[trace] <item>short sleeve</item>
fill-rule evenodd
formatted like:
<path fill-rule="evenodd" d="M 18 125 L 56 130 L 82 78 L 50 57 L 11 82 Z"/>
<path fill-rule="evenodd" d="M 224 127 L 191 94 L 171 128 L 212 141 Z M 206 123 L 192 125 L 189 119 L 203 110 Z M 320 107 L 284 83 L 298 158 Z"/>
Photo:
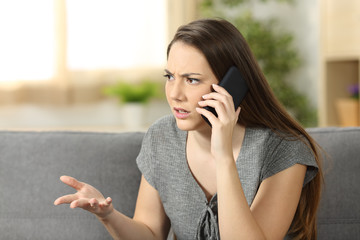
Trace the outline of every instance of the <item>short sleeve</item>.
<path fill-rule="evenodd" d="M 155 188 L 156 189 L 155 169 L 154 164 L 152 153 L 152 129 L 149 129 L 147 133 L 145 135 L 143 139 L 141 149 L 138 156 L 137 157 L 136 162 L 139 169 L 142 174 L 149 184 Z"/>
<path fill-rule="evenodd" d="M 168 115 L 157 120 L 148 130 L 143 139 L 141 149 L 136 160 L 139 170 L 150 185 L 160 192 L 164 186 L 164 181 L 167 181 L 168 173 L 174 170 L 169 170 L 173 163 L 169 164 L 169 158 L 173 160 L 180 155 L 176 153 L 183 153 L 184 143 L 186 140 L 186 135 L 184 131 L 180 131 L 177 127 L 175 119 L 172 115 Z"/>
<path fill-rule="evenodd" d="M 282 138 L 274 134 L 270 139 L 268 147 L 267 155 L 262 170 L 262 180 L 274 175 L 296 164 L 301 164 L 307 166 L 307 169 L 303 185 L 305 185 L 313 179 L 316 175 L 318 171 L 318 167 L 313 153 L 309 147 L 302 141 L 298 140 Z"/>

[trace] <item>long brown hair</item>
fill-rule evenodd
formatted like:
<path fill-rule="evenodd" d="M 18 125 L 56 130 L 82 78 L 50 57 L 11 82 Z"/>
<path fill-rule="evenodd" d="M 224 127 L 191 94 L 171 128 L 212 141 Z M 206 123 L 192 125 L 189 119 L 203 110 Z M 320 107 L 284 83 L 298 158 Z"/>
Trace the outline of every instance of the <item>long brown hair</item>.
<path fill-rule="evenodd" d="M 288 233 L 295 239 L 316 239 L 316 213 L 320 199 L 321 187 L 323 178 L 321 168 L 320 154 L 316 143 L 309 135 L 300 124 L 295 121 L 287 112 L 274 95 L 251 50 L 245 39 L 235 26 L 225 20 L 219 19 L 201 19 L 180 27 L 177 31 L 167 50 L 167 56 L 173 44 L 175 41 L 181 41 L 198 49 L 204 54 L 215 76 L 220 80 L 231 66 L 237 66 L 242 73 L 249 87 L 249 91 L 241 104 L 241 116 L 237 122 L 248 127 L 256 127 L 269 128 L 278 134 L 289 135 L 293 138 L 303 140 L 309 147 L 313 153 L 319 168 L 318 173 L 312 181 L 305 185 L 302 191 L 299 203 L 291 226 Z"/>

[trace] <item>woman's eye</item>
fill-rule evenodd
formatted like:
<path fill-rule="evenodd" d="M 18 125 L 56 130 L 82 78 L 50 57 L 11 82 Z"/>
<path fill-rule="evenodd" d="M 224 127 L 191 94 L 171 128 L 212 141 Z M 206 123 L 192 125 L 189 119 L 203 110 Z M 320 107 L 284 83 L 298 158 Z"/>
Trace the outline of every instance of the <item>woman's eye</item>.
<path fill-rule="evenodd" d="M 166 74 L 163 76 L 169 80 L 173 80 L 175 78 L 173 76 L 169 74 Z"/>
<path fill-rule="evenodd" d="M 195 84 L 199 83 L 200 80 L 198 79 L 192 78 L 188 78 L 187 81 L 191 84 Z"/>

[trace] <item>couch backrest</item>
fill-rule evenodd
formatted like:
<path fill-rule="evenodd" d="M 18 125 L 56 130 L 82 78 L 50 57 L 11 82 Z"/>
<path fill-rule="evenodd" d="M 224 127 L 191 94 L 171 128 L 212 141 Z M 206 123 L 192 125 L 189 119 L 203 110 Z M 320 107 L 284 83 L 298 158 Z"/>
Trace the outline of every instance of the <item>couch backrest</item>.
<path fill-rule="evenodd" d="M 326 153 L 323 163 L 325 184 L 318 216 L 318 240 L 347 240 L 360 239 L 360 171 L 360 128 L 315 128 L 307 130 L 321 146 Z"/>
<path fill-rule="evenodd" d="M 59 177 L 63 175 L 71 175 L 100 189 L 105 196 L 112 196 L 115 207 L 127 215 L 131 217 L 134 210 L 140 178 L 140 173 L 137 168 L 135 160 L 140 148 L 144 133 L 100 133 L 78 132 L 18 132 L 0 131 L 0 239 L 112 239 L 104 227 L 96 220 L 94 216 L 79 209 L 71 210 L 65 205 L 53 207 L 53 202 L 58 196 L 75 192 L 72 189 L 60 182 Z M 326 151 L 328 156 L 324 159 L 325 186 L 318 217 L 318 240 L 345 239 L 360 239 L 360 189 L 358 185 L 360 181 L 360 128 L 315 128 L 307 130 L 322 147 Z"/>
<path fill-rule="evenodd" d="M 135 160 L 141 145 L 144 133 L 96 133 L 74 132 L 0 132 L 0 239 L 34 239 L 38 240 L 47 239 L 112 239 L 100 222 L 96 220 L 94 216 L 79 209 L 71 210 L 68 205 L 54 206 L 53 201 L 61 195 L 73 193 L 74 190 L 60 182 L 59 177 L 63 175 L 70 175 L 81 181 L 87 182 L 101 190 L 105 196 L 111 196 L 115 207 L 127 215 L 131 217 L 134 210 L 140 178 L 140 173 L 137 168 Z"/>

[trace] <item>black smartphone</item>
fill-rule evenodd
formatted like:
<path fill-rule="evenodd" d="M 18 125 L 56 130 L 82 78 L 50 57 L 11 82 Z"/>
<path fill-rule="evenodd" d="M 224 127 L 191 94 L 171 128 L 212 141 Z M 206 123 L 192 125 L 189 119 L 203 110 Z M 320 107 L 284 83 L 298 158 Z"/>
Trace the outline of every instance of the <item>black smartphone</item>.
<path fill-rule="evenodd" d="M 235 111 L 240 105 L 240 104 L 246 95 L 248 91 L 248 86 L 246 82 L 238 68 L 232 65 L 226 73 L 222 80 L 221 82 L 220 80 L 219 86 L 221 86 L 226 90 L 227 90 L 232 97 L 234 102 Z M 208 106 L 203 108 L 213 113 L 216 117 L 218 116 L 214 108 Z M 202 114 L 202 116 L 207 123 L 211 126 L 211 124 L 208 119 L 204 116 Z"/>

